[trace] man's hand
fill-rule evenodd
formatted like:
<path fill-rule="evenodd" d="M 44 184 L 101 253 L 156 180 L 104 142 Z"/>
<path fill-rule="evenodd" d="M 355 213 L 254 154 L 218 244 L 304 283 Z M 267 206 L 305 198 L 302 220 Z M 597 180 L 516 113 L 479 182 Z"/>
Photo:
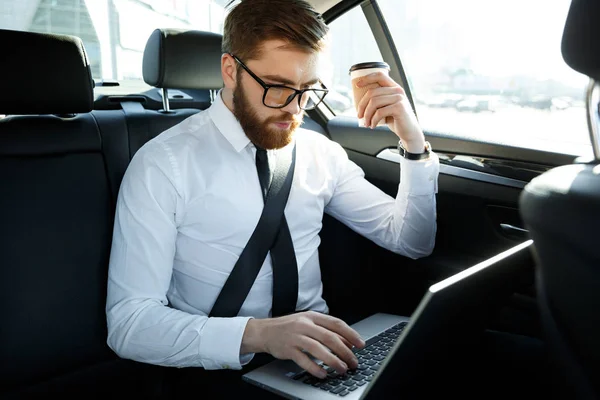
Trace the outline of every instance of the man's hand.
<path fill-rule="evenodd" d="M 369 89 L 360 101 L 358 105 L 358 118 L 364 118 L 365 122 L 365 126 L 375 128 L 381 120 L 385 120 L 388 126 L 402 141 L 405 147 L 409 152 L 420 153 L 424 152 L 425 141 L 423 133 L 419 125 L 409 100 L 406 95 L 402 87 L 393 80 L 386 74 L 382 72 L 376 72 L 360 78 L 356 81 L 357 87 L 364 87 L 377 84 L 380 86 Z"/>
<path fill-rule="evenodd" d="M 355 369 L 358 365 L 357 359 L 351 350 L 353 346 L 361 349 L 365 344 L 358 333 L 341 320 L 331 316 L 310 311 L 276 318 L 262 319 L 250 319 L 247 324 L 242 341 L 241 354 L 267 352 L 279 359 L 290 359 L 316 377 L 322 378 L 326 377 L 326 371 L 312 360 L 306 353 L 332 367 L 338 372 L 343 374 L 349 369 Z"/>

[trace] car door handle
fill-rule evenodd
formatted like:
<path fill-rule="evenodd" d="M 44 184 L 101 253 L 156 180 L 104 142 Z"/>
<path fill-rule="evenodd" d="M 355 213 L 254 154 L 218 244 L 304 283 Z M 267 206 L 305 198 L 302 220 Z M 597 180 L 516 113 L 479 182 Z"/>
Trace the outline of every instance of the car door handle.
<path fill-rule="evenodd" d="M 501 223 L 500 226 L 502 232 L 506 234 L 511 236 L 515 236 L 523 238 L 528 238 L 529 236 L 529 231 L 526 229 L 514 226 L 509 224 Z"/>

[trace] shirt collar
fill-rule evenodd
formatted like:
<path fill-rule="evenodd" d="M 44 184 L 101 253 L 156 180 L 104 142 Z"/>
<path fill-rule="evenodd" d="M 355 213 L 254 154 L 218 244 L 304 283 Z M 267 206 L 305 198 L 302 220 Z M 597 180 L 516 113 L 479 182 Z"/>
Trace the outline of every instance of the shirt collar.
<path fill-rule="evenodd" d="M 221 133 L 225 137 L 238 153 L 246 147 L 250 142 L 249 138 L 247 137 L 237 119 L 224 103 L 221 96 L 222 90 L 219 90 L 214 101 L 208 110 L 210 117 L 217 128 Z"/>

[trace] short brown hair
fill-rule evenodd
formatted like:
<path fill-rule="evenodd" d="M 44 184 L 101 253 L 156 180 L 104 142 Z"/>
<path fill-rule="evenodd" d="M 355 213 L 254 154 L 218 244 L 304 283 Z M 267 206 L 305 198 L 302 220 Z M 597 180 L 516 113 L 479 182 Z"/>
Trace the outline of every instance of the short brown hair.
<path fill-rule="evenodd" d="M 260 46 L 264 41 L 276 39 L 283 40 L 293 47 L 309 52 L 318 52 L 324 48 L 328 29 L 320 14 L 316 12 L 310 4 L 303 0 L 243 0 L 230 11 L 225 20 L 222 47 L 222 52 L 233 54 L 242 60 L 256 59 L 260 57 Z"/>

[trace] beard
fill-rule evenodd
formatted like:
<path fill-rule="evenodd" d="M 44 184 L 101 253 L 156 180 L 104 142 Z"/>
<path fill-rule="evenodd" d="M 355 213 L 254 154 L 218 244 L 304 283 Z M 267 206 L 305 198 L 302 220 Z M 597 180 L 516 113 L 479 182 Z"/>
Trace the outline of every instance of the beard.
<path fill-rule="evenodd" d="M 291 142 L 294 132 L 302 124 L 302 117 L 285 112 L 278 116 L 272 116 L 265 119 L 261 120 L 247 98 L 245 93 L 242 89 L 238 78 L 238 83 L 233 92 L 233 104 L 234 108 L 233 113 L 238 120 L 244 132 L 254 145 L 266 150 L 283 148 Z M 288 129 L 273 129 L 271 123 L 290 123 Z"/>

